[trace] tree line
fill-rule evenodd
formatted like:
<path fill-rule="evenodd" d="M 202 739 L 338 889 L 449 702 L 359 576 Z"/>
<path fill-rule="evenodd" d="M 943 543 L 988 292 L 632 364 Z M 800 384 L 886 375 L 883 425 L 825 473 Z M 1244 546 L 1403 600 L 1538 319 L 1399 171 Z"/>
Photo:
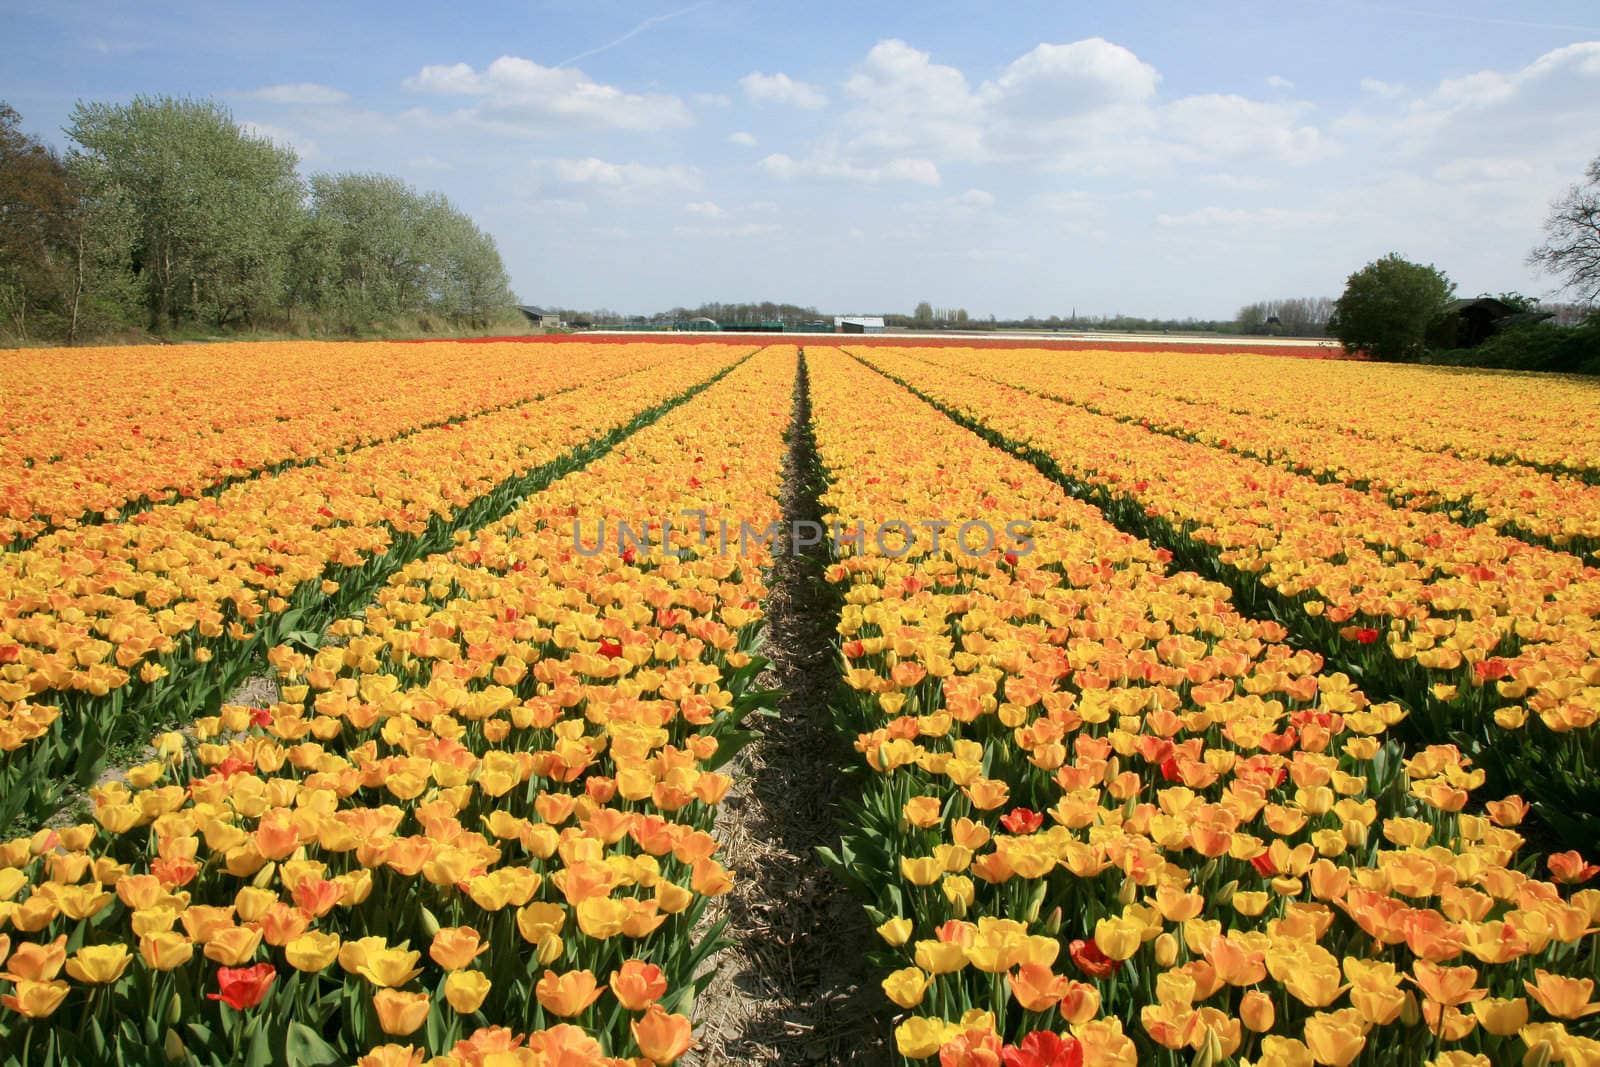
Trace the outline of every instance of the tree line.
<path fill-rule="evenodd" d="M 69 343 L 144 329 L 158 336 L 201 329 L 355 334 L 395 327 L 481 329 L 503 316 L 515 301 L 494 239 L 440 194 L 417 191 L 397 177 L 366 173 L 301 175 L 295 151 L 243 128 L 225 107 L 209 99 L 138 96 L 126 104 L 79 102 L 65 131 L 71 146 L 62 155 L 23 131 L 19 113 L 0 102 L 0 335 L 15 344 L 57 339 Z"/>

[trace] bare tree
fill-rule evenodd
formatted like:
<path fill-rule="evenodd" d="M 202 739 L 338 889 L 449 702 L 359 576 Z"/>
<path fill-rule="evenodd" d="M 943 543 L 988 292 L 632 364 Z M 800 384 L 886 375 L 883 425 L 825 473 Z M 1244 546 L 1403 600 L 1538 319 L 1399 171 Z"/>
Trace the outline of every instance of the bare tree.
<path fill-rule="evenodd" d="M 1570 187 L 1565 194 L 1555 201 L 1545 224 L 1546 240 L 1529 255 L 1529 263 L 1563 279 L 1562 290 L 1571 292 L 1584 302 L 1591 304 L 1600 298 L 1600 156 L 1587 166 L 1584 182 Z"/>

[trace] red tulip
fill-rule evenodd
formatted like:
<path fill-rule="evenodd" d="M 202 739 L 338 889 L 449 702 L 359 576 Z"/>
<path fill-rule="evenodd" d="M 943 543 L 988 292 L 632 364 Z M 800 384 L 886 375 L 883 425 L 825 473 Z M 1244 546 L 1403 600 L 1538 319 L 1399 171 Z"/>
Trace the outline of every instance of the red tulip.
<path fill-rule="evenodd" d="M 1074 940 L 1069 945 L 1069 956 L 1082 973 L 1096 979 L 1109 977 L 1121 969 L 1122 963 L 1106 956 L 1099 948 L 1093 940 Z"/>
<path fill-rule="evenodd" d="M 220 993 L 207 994 L 208 999 L 219 1000 L 240 1011 L 255 1007 L 260 1004 L 276 977 L 276 969 L 271 963 L 262 963 L 246 968 L 219 968 L 217 979 Z"/>
<path fill-rule="evenodd" d="M 1007 1046 L 1002 1052 L 1003 1067 L 1082 1067 L 1084 1060 L 1083 1048 L 1077 1037 L 1063 1036 L 1047 1031 L 1037 1031 L 1027 1035 L 1018 1047 Z"/>
<path fill-rule="evenodd" d="M 1379 630 L 1370 628 L 1362 628 L 1357 630 L 1355 635 L 1356 639 L 1360 644 L 1367 645 L 1374 643 L 1377 639 L 1379 635 Z"/>
<path fill-rule="evenodd" d="M 1019 807 L 1014 809 L 1000 820 L 1003 826 L 1013 834 L 1027 834 L 1032 833 L 1040 828 L 1043 822 L 1043 815 L 1026 808 Z"/>

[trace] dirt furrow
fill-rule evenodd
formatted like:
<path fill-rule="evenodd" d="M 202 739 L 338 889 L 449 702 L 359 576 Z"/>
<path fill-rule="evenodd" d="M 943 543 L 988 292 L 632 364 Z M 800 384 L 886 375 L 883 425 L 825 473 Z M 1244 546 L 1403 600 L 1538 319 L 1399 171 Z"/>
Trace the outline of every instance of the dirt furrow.
<path fill-rule="evenodd" d="M 828 702 L 838 675 L 832 647 L 834 604 L 822 576 L 823 546 L 793 552 L 790 531 L 795 523 L 820 523 L 807 382 L 802 354 L 783 490 L 784 534 L 768 603 L 768 638 L 763 653 L 772 661 L 762 683 L 786 691 L 776 717 L 760 720 L 761 737 L 742 752 L 716 828 L 729 865 L 739 873 L 734 887 L 712 919 L 727 918 L 729 947 L 713 958 L 714 977 L 696 1002 L 699 1045 L 684 1062 L 703 1067 L 731 1064 L 886 1064 L 889 1006 L 864 959 L 876 936 L 858 902 L 816 861 L 815 848 L 836 841 L 837 800 L 851 787 L 841 774 L 854 755 L 829 722 Z"/>

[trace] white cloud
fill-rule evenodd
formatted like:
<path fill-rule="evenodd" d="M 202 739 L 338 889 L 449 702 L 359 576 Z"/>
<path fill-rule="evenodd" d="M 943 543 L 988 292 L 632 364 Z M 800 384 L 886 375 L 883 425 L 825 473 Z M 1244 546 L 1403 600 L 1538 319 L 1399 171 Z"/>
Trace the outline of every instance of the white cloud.
<path fill-rule="evenodd" d="M 876 44 L 844 85 L 846 93 L 856 104 L 844 120 L 853 148 L 895 153 L 913 151 L 941 153 L 945 158 L 973 159 L 981 154 L 983 114 L 981 105 L 972 92 L 964 74 L 956 68 L 932 62 L 931 56 L 898 39 L 889 39 Z"/>
<path fill-rule="evenodd" d="M 690 99 L 697 106 L 704 108 L 720 109 L 730 107 L 732 102 L 730 97 L 725 94 L 700 92 L 692 95 Z"/>
<path fill-rule="evenodd" d="M 1182 146 L 1184 153 L 1192 158 L 1205 159 L 1236 157 L 1264 159 L 1302 165 L 1322 159 L 1337 151 L 1337 146 L 1314 126 L 1299 123 L 1300 118 L 1310 107 L 1304 104 L 1254 101 L 1237 95 L 1209 94 L 1181 98 L 1162 109 L 1163 132 L 1170 142 Z"/>
<path fill-rule="evenodd" d="M 1404 86 L 1398 83 L 1387 82 L 1373 77 L 1364 77 L 1359 81 L 1359 86 L 1363 92 L 1381 98 L 1394 98 L 1405 94 L 1407 90 Z"/>
<path fill-rule="evenodd" d="M 758 143 L 757 137 L 746 131 L 737 131 L 728 135 L 727 140 L 729 143 L 744 147 L 755 147 Z"/>
<path fill-rule="evenodd" d="M 931 160 L 916 158 L 898 158 L 876 165 L 863 165 L 826 155 L 816 155 L 798 160 L 786 154 L 779 153 L 767 156 L 757 165 L 769 175 L 784 180 L 816 178 L 871 184 L 886 182 L 903 182 L 935 186 L 940 184 L 941 177 L 936 165 Z"/>
<path fill-rule="evenodd" d="M 306 137 L 291 129 L 275 125 L 250 121 L 242 121 L 238 124 L 244 132 L 255 137 L 269 140 L 281 146 L 290 148 L 303 160 L 315 159 L 320 152 L 316 141 Z"/>
<path fill-rule="evenodd" d="M 724 209 L 712 201 L 697 201 L 684 204 L 684 211 L 689 214 L 709 218 L 715 218 L 725 215 Z"/>
<path fill-rule="evenodd" d="M 330 105 L 343 103 L 349 100 L 349 94 L 341 90 L 315 83 L 303 82 L 267 86 L 242 94 L 245 98 L 286 105 Z"/>
<path fill-rule="evenodd" d="M 1534 175 L 1536 168 L 1526 159 L 1516 158 L 1473 157 L 1457 159 L 1436 168 L 1433 173 L 1439 180 L 1449 182 L 1501 182 L 1522 180 Z"/>
<path fill-rule="evenodd" d="M 976 208 L 983 208 L 992 207 L 995 203 L 994 195 L 982 189 L 972 188 L 957 197 L 957 202 L 967 207 Z"/>
<path fill-rule="evenodd" d="M 639 130 L 684 127 L 694 122 L 688 107 L 677 95 L 627 92 L 615 86 L 597 82 L 576 68 L 550 68 L 520 57 L 502 56 L 480 71 L 465 63 L 427 66 L 404 82 L 406 88 L 419 93 L 476 98 L 476 102 L 456 117 L 507 133 L 542 133 L 557 127 L 580 126 Z"/>
<path fill-rule="evenodd" d="M 1335 217 L 1329 212 L 1285 209 L 1273 207 L 1250 209 L 1232 209 L 1215 206 L 1211 206 L 1179 215 L 1160 213 L 1155 220 L 1162 227 L 1219 227 L 1233 229 L 1259 229 L 1266 230 L 1299 229 L 1329 225 Z"/>
<path fill-rule="evenodd" d="M 1099 37 L 1063 44 L 1041 43 L 1003 68 L 997 76 L 974 87 L 963 72 L 896 38 L 876 43 L 844 84 L 853 106 L 840 123 L 838 156 L 866 168 L 885 156 L 982 163 L 1021 162 L 1061 169 L 1114 173 L 1169 167 L 1176 162 L 1243 157 L 1302 165 L 1336 153 L 1338 145 L 1305 118 L 1310 105 L 1291 101 L 1258 101 L 1239 96 L 1197 95 L 1165 103 L 1158 101 L 1161 73 L 1128 49 Z"/>
<path fill-rule="evenodd" d="M 758 223 L 749 222 L 720 225 L 680 226 L 673 227 L 675 236 L 703 239 L 745 239 L 774 237 L 782 232 L 782 227 L 773 223 Z"/>
<path fill-rule="evenodd" d="M 806 110 L 820 110 L 826 106 L 828 97 L 817 87 L 805 82 L 794 80 L 782 72 L 770 75 L 757 71 L 740 78 L 739 83 L 747 98 L 756 104 L 773 104 L 796 107 Z"/>
<path fill-rule="evenodd" d="M 697 168 L 680 165 L 655 166 L 637 162 L 615 163 L 592 157 L 539 160 L 535 162 L 535 169 L 560 184 L 592 187 L 622 193 L 634 193 L 667 189 L 694 190 L 701 186 L 701 175 Z"/>
<path fill-rule="evenodd" d="M 1294 88 L 1294 81 L 1280 75 L 1275 74 L 1269 76 L 1265 79 L 1265 83 L 1269 88 L 1281 90 L 1285 90 Z"/>
<path fill-rule="evenodd" d="M 1260 192 L 1274 188 L 1273 182 L 1258 175 L 1244 175 L 1232 173 L 1216 173 L 1199 176 L 1193 180 L 1198 184 L 1213 188 L 1234 192 Z"/>

